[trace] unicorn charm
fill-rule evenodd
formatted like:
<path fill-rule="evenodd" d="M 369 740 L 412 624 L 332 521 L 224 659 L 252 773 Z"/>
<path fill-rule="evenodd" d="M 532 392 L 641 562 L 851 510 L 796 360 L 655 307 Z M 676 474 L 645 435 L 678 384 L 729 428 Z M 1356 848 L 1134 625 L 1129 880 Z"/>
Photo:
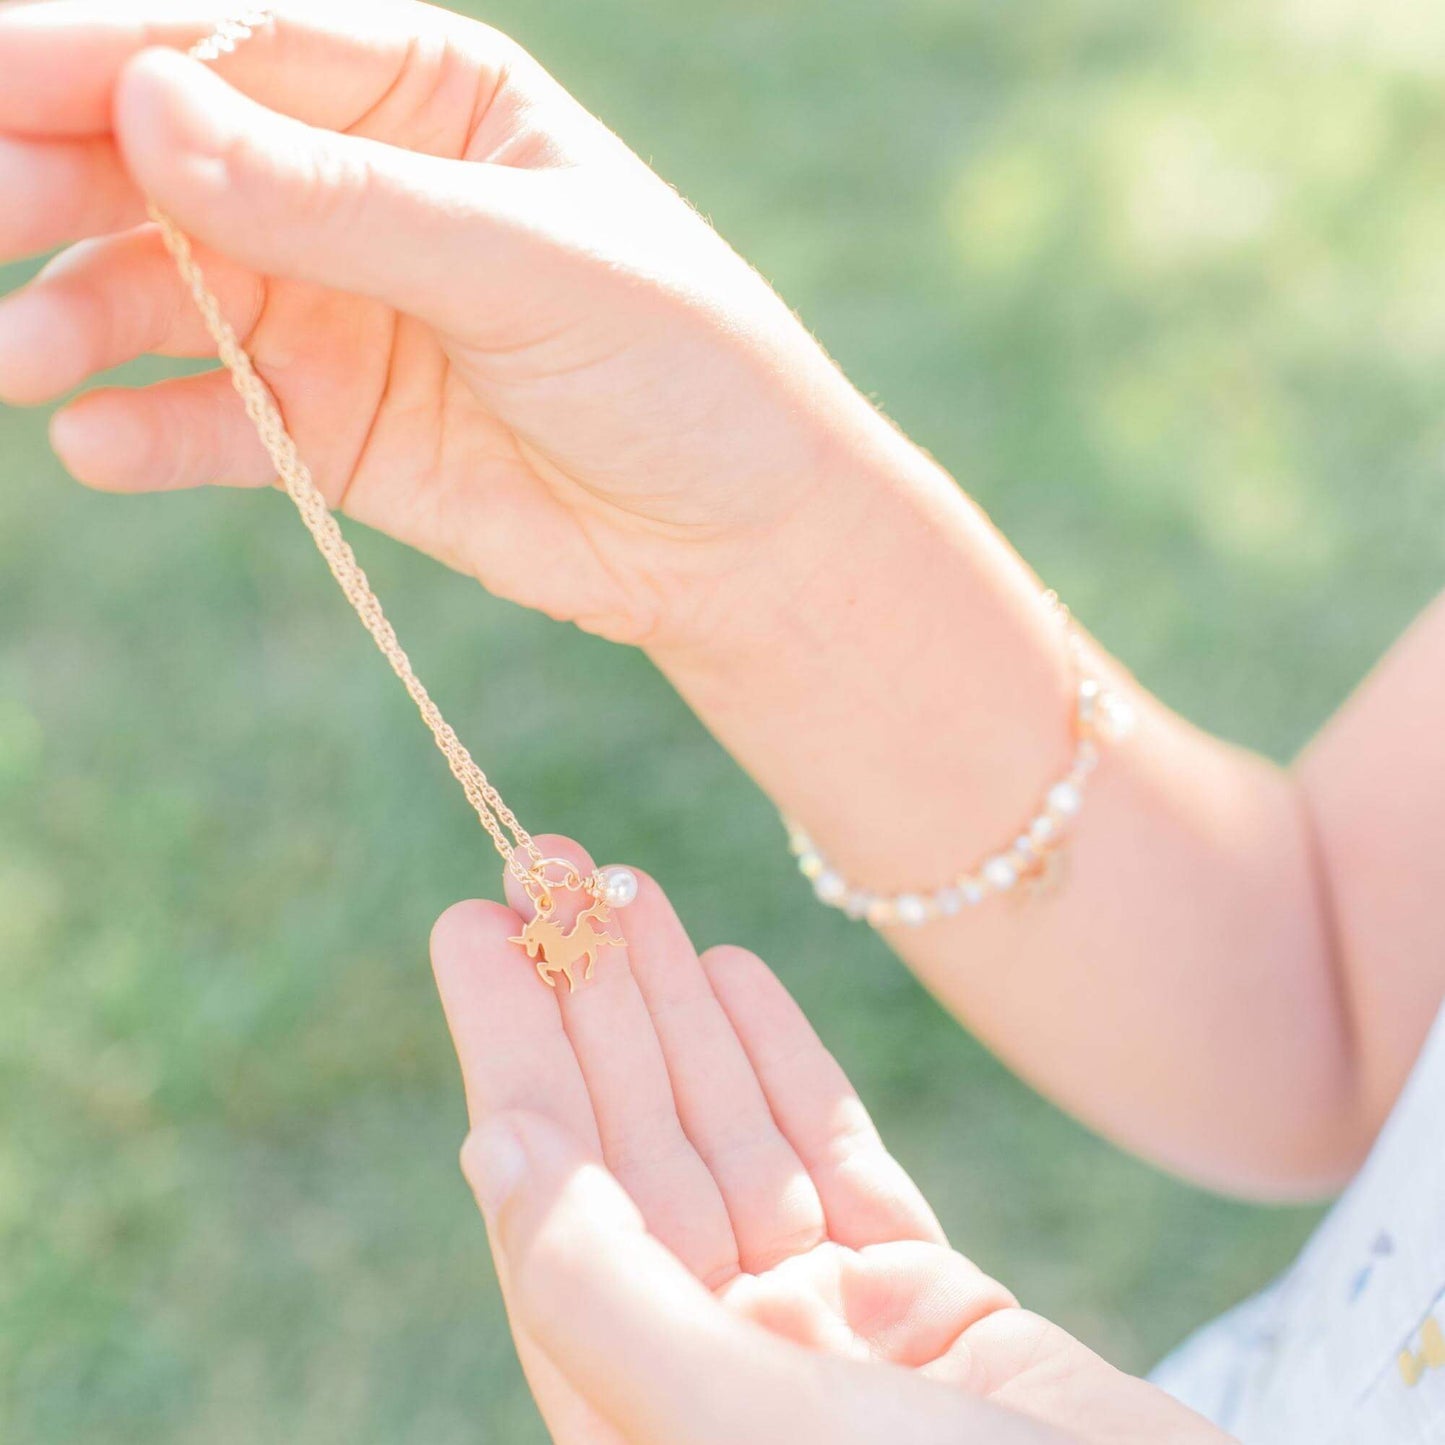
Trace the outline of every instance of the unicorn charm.
<path fill-rule="evenodd" d="M 624 941 L 606 929 L 612 912 L 607 898 L 598 898 L 591 906 L 580 913 L 570 929 L 566 929 L 553 917 L 552 910 L 540 911 L 525 927 L 522 934 L 508 940 L 522 946 L 530 959 L 535 960 L 540 978 L 552 988 L 556 987 L 556 976 L 559 972 L 567 979 L 570 993 L 578 988 L 578 965 L 586 965 L 581 975 L 583 982 L 591 979 L 599 954 L 604 947 L 620 947 Z"/>

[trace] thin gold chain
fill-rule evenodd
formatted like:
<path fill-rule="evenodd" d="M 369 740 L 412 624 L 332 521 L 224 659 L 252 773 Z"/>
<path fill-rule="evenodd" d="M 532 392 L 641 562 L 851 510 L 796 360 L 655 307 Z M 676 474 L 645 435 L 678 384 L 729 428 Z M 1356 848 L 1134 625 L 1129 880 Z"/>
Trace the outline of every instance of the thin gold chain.
<path fill-rule="evenodd" d="M 417 707 L 420 714 L 509 870 L 525 884 L 535 880 L 534 868 L 543 861 L 541 851 L 469 753 L 420 680 L 357 559 L 289 433 L 276 402 L 210 290 L 186 234 L 152 202 L 148 208 L 196 306 L 282 484 L 344 594 Z M 230 52 L 272 18 L 271 11 L 258 8 L 225 21 L 187 53 L 194 59 L 209 63 Z M 532 866 L 519 859 L 519 852 L 527 854 Z"/>

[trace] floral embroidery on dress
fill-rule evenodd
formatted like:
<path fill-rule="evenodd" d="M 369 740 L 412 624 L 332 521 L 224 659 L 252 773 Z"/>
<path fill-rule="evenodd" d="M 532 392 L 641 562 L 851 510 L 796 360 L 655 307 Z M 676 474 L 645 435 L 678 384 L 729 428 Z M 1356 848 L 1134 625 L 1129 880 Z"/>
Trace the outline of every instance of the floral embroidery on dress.
<path fill-rule="evenodd" d="M 1411 1075 L 1365 1164 L 1293 1264 L 1273 1285 L 1193 1336 L 1157 1368 L 1154 1381 L 1248 1445 L 1434 1445 L 1445 1442 L 1445 1132 L 1440 1124 L 1445 1096 L 1445 1013 L 1443 1007 Z"/>

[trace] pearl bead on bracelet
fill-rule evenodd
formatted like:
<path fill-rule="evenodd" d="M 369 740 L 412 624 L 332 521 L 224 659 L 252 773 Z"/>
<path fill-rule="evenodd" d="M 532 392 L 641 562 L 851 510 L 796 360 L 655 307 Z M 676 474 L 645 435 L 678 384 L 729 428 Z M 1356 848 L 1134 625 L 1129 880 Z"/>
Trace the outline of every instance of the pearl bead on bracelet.
<path fill-rule="evenodd" d="M 1101 743 L 1119 743 L 1133 731 L 1136 718 L 1134 706 L 1122 693 L 1108 687 L 1089 672 L 1082 642 L 1070 623 L 1067 611 L 1052 592 L 1043 601 L 1065 621 L 1075 673 L 1074 749 L 1068 771 L 1049 787 L 1039 808 L 1012 842 L 984 859 L 976 868 L 935 889 L 888 894 L 854 887 L 828 862 L 807 833 L 796 824 L 789 824 L 790 848 L 819 900 L 877 928 L 899 924 L 913 926 L 956 915 L 994 895 L 1011 892 L 1023 880 L 1041 876 L 1068 840 L 1069 829 L 1083 805 L 1086 786 L 1099 761 Z"/>

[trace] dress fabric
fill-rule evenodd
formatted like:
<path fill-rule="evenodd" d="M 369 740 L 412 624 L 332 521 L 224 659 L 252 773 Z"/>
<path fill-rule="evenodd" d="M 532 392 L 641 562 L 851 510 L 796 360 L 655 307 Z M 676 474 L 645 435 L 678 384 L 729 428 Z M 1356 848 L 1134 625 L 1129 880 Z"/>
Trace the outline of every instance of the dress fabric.
<path fill-rule="evenodd" d="M 1442 1008 L 1405 1088 L 1365 1164 L 1294 1263 L 1272 1286 L 1191 1337 L 1156 1369 L 1154 1382 L 1249 1445 L 1413 1445 L 1445 1441 L 1445 1013 Z"/>

